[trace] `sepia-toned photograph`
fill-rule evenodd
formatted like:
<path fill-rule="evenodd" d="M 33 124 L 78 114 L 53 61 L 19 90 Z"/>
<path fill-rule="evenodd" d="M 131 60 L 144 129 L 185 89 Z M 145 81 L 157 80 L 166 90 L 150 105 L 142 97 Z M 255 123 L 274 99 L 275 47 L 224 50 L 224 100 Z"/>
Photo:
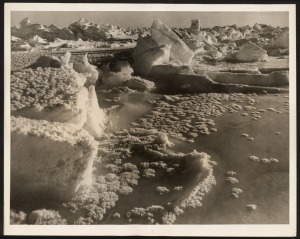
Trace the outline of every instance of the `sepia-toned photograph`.
<path fill-rule="evenodd" d="M 94 235 L 151 235 L 149 231 L 159 229 L 158 235 L 201 235 L 202 226 L 204 235 L 235 235 L 230 227 L 265 225 L 265 230 L 252 231 L 264 235 L 294 235 L 296 211 L 296 148 L 290 149 L 296 145 L 296 64 L 295 5 L 264 5 L 250 6 L 188 5 L 130 5 L 121 10 L 122 4 L 54 4 L 7 4 L 5 10 L 5 138 L 5 220 L 8 234 L 30 234 L 26 227 L 33 231 L 43 224 L 40 234 L 55 235 L 55 228 L 46 233 L 49 224 L 58 228 L 68 225 L 68 235 L 74 235 L 83 228 Z M 219 225 L 229 230 L 224 234 L 216 230 Z M 133 230 L 147 225 L 147 230 Z M 88 228 L 98 228 L 93 233 Z M 252 235 L 249 229 L 244 235 Z M 190 228 L 185 234 L 182 229 Z"/>

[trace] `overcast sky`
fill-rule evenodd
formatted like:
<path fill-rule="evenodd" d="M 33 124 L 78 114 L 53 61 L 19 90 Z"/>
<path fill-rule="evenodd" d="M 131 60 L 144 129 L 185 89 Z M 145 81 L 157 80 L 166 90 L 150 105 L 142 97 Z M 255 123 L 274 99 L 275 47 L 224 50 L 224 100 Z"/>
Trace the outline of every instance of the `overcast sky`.
<path fill-rule="evenodd" d="M 288 26 L 288 12 L 90 12 L 92 11 L 86 12 L 49 12 L 41 11 L 31 12 L 25 11 L 27 12 L 12 12 L 11 16 L 11 24 L 14 25 L 18 24 L 23 18 L 30 17 L 32 23 L 39 23 L 45 25 L 55 24 L 60 27 L 65 27 L 83 17 L 89 20 L 90 22 L 100 24 L 105 24 L 105 23 L 127 27 L 150 27 L 154 19 L 159 19 L 167 25 L 171 27 L 189 27 L 192 19 L 200 19 L 202 27 L 209 27 L 235 24 L 239 26 L 248 25 L 253 26 L 256 22 L 270 25 L 283 27 Z"/>

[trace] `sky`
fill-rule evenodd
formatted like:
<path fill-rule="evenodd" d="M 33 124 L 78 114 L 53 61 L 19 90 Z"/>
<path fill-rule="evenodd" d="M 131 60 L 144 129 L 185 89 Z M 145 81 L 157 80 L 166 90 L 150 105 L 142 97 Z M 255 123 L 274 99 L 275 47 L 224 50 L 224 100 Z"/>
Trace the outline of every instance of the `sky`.
<path fill-rule="evenodd" d="M 189 27 L 192 19 L 200 19 L 201 27 L 211 27 L 216 26 L 231 25 L 235 24 L 239 26 L 249 25 L 252 26 L 256 23 L 266 24 L 270 25 L 283 27 L 288 26 L 288 12 L 119 12 L 104 12 L 96 11 L 98 12 L 84 11 L 77 12 L 69 11 L 68 12 L 62 11 L 58 12 L 40 11 L 15 11 L 11 13 L 11 24 L 12 26 L 17 24 L 26 17 L 30 18 L 32 23 L 39 23 L 43 25 L 47 25 L 54 24 L 60 27 L 65 27 L 83 17 L 87 19 L 92 23 L 117 25 L 125 27 L 130 27 L 134 28 L 139 27 L 150 27 L 154 19 L 159 19 L 167 25 L 171 27 Z"/>

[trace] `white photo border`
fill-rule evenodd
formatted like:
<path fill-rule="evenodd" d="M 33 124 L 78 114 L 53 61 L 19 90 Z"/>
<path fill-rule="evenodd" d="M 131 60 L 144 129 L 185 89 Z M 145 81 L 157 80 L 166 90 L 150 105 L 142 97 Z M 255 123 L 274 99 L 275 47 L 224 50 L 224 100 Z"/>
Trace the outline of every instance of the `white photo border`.
<path fill-rule="evenodd" d="M 295 236 L 297 227 L 296 222 L 296 186 L 297 182 L 296 171 L 297 152 L 296 137 L 296 114 L 297 110 L 296 105 L 296 4 L 205 4 L 105 4 L 37 3 L 5 3 L 4 12 L 5 12 L 4 31 L 4 60 L 5 64 L 4 81 L 4 235 L 64 235 L 85 236 L 89 235 L 100 236 L 133 236 L 137 235 L 148 236 L 270 236 L 274 237 L 285 236 Z M 10 135 L 10 85 L 11 51 L 10 45 L 11 11 L 101 11 L 143 11 L 196 12 L 263 12 L 289 12 L 289 32 L 290 36 L 289 41 L 290 50 L 289 63 L 289 76 L 290 80 L 289 89 L 290 103 L 289 126 L 289 163 L 289 224 L 266 224 L 252 225 L 245 224 L 231 225 L 222 225 L 218 224 L 212 225 L 79 225 L 45 225 L 10 225 L 10 144 L 11 140 Z"/>

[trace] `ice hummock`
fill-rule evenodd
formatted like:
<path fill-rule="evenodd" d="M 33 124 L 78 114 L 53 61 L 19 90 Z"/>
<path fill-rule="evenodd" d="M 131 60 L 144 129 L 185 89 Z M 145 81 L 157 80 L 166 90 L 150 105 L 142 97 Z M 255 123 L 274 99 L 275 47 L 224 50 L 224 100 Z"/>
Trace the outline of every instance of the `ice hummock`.
<path fill-rule="evenodd" d="M 76 128 L 74 124 L 69 124 L 56 122 L 52 122 L 44 120 L 36 120 L 19 117 L 11 117 L 11 134 L 12 138 L 11 161 L 12 187 L 15 191 L 20 191 L 29 189 L 35 191 L 44 190 L 47 188 L 57 191 L 60 197 L 67 197 L 80 189 L 90 185 L 91 181 L 92 164 L 97 153 L 97 143 L 91 135 L 85 130 Z"/>
<path fill-rule="evenodd" d="M 91 84 L 96 84 L 96 83 L 98 79 L 99 72 L 97 71 L 96 66 L 90 64 L 88 60 L 87 54 L 86 54 L 82 56 L 82 61 L 78 63 L 75 62 L 73 65 L 74 70 L 85 75 L 87 79 L 87 83 L 90 85 Z"/>

